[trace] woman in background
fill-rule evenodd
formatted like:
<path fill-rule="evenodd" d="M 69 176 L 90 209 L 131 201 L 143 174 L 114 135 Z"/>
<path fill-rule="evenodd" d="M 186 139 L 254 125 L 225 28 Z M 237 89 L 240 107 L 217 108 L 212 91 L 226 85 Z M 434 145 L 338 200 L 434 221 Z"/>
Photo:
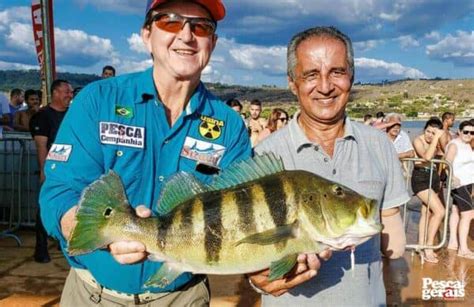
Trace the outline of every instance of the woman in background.
<path fill-rule="evenodd" d="M 444 206 L 438 195 L 440 188 L 440 179 L 435 166 L 431 172 L 431 164 L 429 161 L 435 158 L 439 154 L 440 148 L 440 139 L 444 132 L 442 124 L 440 120 L 436 118 L 432 118 L 425 123 L 424 133 L 416 138 L 413 143 L 417 157 L 424 159 L 427 162 L 421 162 L 415 163 L 414 169 L 412 175 L 411 185 L 414 193 L 423 203 L 419 225 L 419 232 L 418 237 L 420 245 L 434 245 L 434 239 L 444 216 Z M 433 263 L 438 263 L 438 259 L 436 253 L 431 249 L 425 249 L 422 256 L 425 261 Z M 428 225 L 425 242 L 425 225 L 428 221 Z M 430 186 L 430 176 L 432 180 Z"/>
<path fill-rule="evenodd" d="M 259 134 L 256 142 L 255 145 L 259 143 L 264 139 L 274 132 L 285 126 L 288 122 L 289 118 L 288 113 L 284 110 L 280 108 L 274 108 L 268 120 L 267 127 L 263 129 L 261 133 Z"/>
<path fill-rule="evenodd" d="M 474 124 L 469 121 L 462 121 L 459 127 L 458 137 L 448 143 L 445 159 L 452 163 L 453 173 L 452 184 L 453 188 L 451 193 L 453 200 L 452 212 L 450 218 L 450 237 L 448 245 L 448 249 L 458 249 L 457 256 L 474 260 L 474 252 L 468 249 L 467 240 L 471 222 L 474 217 L 474 205 L 471 197 L 472 189 L 472 185 L 474 182 L 474 151 L 471 146 L 471 143 L 474 138 Z"/>

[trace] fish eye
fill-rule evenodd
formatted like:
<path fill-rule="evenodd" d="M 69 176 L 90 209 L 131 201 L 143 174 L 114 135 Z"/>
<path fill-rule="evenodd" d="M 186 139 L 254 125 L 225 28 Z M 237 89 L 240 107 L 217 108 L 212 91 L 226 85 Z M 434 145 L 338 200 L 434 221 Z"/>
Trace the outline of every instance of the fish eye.
<path fill-rule="evenodd" d="M 332 188 L 332 192 L 336 195 L 341 197 L 345 195 L 345 194 L 341 186 L 337 185 L 334 185 Z"/>
<path fill-rule="evenodd" d="M 104 212 L 104 216 L 105 218 L 109 218 L 111 215 L 113 211 L 113 209 L 109 207 L 107 207 Z"/>

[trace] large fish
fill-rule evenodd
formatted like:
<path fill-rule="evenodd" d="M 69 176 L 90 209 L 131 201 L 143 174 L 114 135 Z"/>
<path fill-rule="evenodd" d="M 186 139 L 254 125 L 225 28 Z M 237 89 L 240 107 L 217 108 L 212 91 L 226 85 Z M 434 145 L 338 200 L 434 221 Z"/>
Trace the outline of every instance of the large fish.
<path fill-rule="evenodd" d="M 281 159 L 271 154 L 266 154 L 234 164 L 217 176 L 211 185 L 202 184 L 189 174 L 181 172 L 174 176 L 165 186 L 157 206 L 158 216 L 145 219 L 137 217 L 129 205 L 119 176 L 111 170 L 84 190 L 76 217 L 77 223 L 69 240 L 68 251 L 70 255 L 85 254 L 119 240 L 135 240 L 143 242 L 152 260 L 163 261 L 163 265 L 144 286 L 164 287 L 184 272 L 216 274 L 234 274 L 247 273 L 270 268 L 269 280 L 281 278 L 293 268 L 299 253 L 320 252 L 326 248 L 337 250 L 363 243 L 381 230 L 381 225 L 376 221 L 377 211 L 376 201 L 368 199 L 343 186 L 327 180 L 307 171 L 285 171 Z"/>

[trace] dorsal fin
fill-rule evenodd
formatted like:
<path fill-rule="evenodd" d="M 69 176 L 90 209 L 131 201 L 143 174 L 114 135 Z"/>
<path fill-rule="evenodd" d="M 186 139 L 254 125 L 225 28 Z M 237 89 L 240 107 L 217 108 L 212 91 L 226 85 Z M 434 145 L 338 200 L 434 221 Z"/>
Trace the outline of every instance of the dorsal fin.
<path fill-rule="evenodd" d="M 240 161 L 235 163 L 223 170 L 220 174 L 215 176 L 213 183 L 209 187 L 210 190 L 219 190 L 235 186 L 247 182 L 259 179 L 265 176 L 271 175 L 279 172 L 284 171 L 284 166 L 281 158 L 272 153 L 263 153 L 265 154 L 255 156 L 246 160 Z"/>
<path fill-rule="evenodd" d="M 192 174 L 183 172 L 179 172 L 174 175 L 165 183 L 160 196 L 157 207 L 157 211 L 159 215 L 165 215 L 170 212 L 180 204 L 192 198 L 197 194 L 207 191 L 207 186 L 202 183 L 195 178 Z"/>

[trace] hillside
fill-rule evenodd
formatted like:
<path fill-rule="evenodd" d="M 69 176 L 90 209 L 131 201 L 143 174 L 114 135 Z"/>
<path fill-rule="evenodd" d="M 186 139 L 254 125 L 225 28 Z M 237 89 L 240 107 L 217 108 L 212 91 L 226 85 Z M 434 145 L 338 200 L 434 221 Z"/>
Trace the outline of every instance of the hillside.
<path fill-rule="evenodd" d="M 378 111 L 402 113 L 410 117 L 426 117 L 448 111 L 452 111 L 461 116 L 474 117 L 474 80 L 436 80 L 411 80 L 395 81 L 384 84 L 358 84 L 354 85 L 348 110 L 351 116 L 360 117 L 367 113 L 374 113 Z M 264 86 L 265 87 L 250 87 L 235 85 L 225 85 L 218 83 L 206 84 L 209 90 L 222 99 L 237 98 L 245 104 L 254 99 L 262 100 L 267 109 L 276 106 L 282 106 L 289 109 L 292 114 L 297 108 L 296 99 L 288 89 Z M 25 89 L 32 88 L 39 88 L 39 71 L 0 71 L 0 91 L 7 92 L 13 88 L 17 87 Z M 82 87 L 100 78 L 96 75 L 67 73 L 59 73 L 58 78 L 69 80 L 74 87 Z"/>

